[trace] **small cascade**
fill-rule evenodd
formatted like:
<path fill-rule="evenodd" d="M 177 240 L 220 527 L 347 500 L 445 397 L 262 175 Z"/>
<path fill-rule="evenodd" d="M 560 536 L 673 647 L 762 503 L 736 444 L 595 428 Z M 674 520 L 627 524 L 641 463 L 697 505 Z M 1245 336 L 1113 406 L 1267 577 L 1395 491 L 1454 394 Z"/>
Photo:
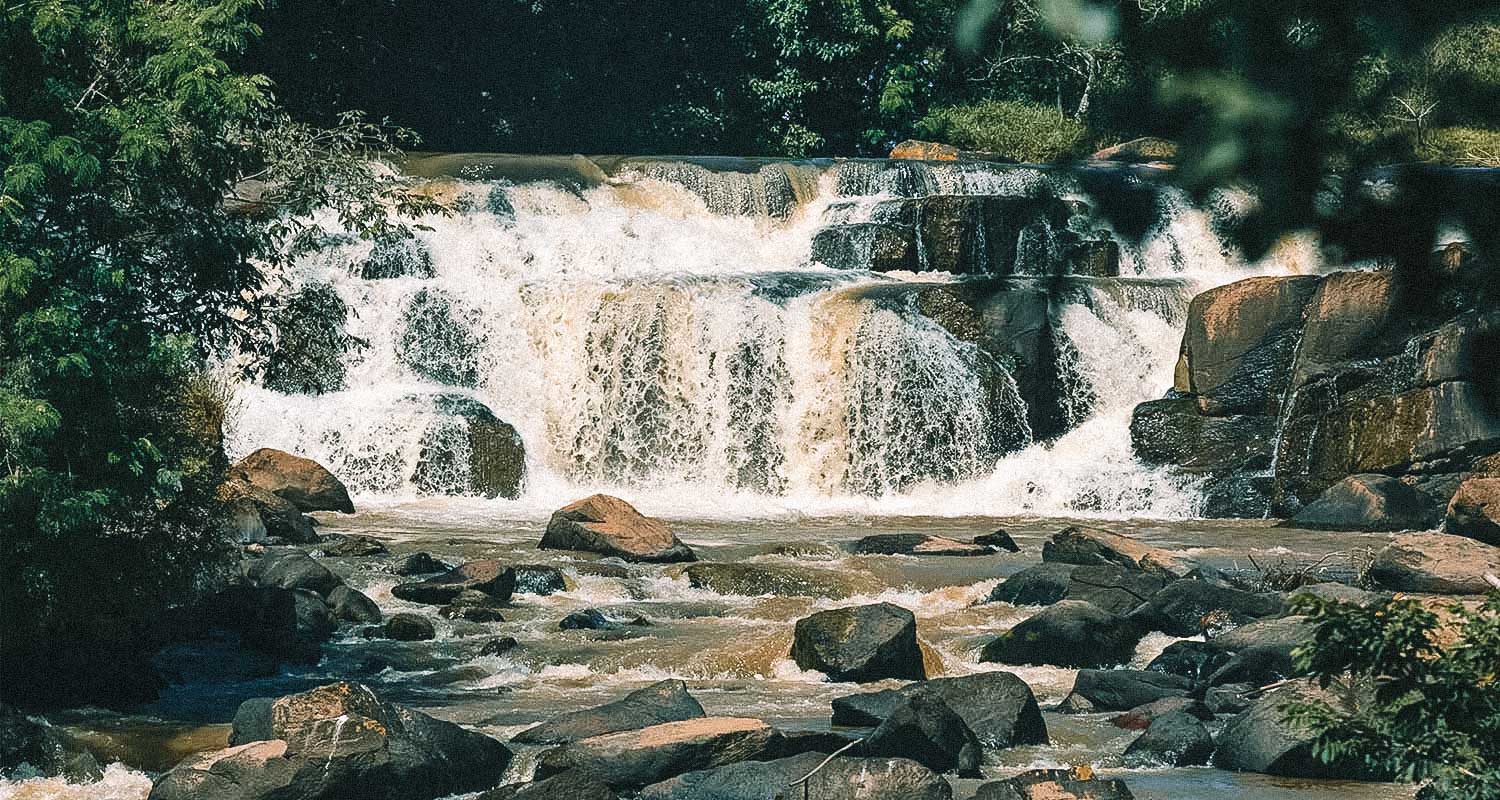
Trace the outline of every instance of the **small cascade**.
<path fill-rule="evenodd" d="M 1134 462 L 1127 437 L 1130 408 L 1169 387 L 1187 301 L 1195 290 L 1244 273 L 1214 232 L 1216 211 L 1199 211 L 1163 189 L 1159 219 L 1140 243 L 1118 241 L 1073 181 L 1030 166 L 882 161 L 755 162 L 733 159 L 540 159 L 476 157 L 462 163 L 429 159 L 457 179 L 460 214 L 430 220 L 412 243 L 338 242 L 282 275 L 279 296 L 322 298 L 294 306 L 312 319 L 280 320 L 277 358 L 304 366 L 294 386 L 273 379 L 241 386 L 242 410 L 228 432 L 232 456 L 266 445 L 317 458 L 366 498 L 467 494 L 506 497 L 519 514 L 553 507 L 582 493 L 613 489 L 698 513 L 761 513 L 766 509 L 1178 515 L 1191 512 L 1191 491 Z M 948 242 L 887 275 L 872 260 L 833 266 L 818 254 L 828 229 L 890 224 L 908 214 L 922 247 Z M 307 381 L 308 364 L 328 374 Z"/>

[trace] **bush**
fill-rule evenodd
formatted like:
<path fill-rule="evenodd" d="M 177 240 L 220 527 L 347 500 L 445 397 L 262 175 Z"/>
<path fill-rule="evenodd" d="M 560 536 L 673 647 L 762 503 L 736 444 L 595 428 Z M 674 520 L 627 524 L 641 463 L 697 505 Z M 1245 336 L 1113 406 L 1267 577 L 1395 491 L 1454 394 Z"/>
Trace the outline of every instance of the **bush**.
<path fill-rule="evenodd" d="M 1417 153 L 1422 160 L 1455 165 L 1500 167 L 1500 130 L 1463 127 L 1436 128 L 1427 134 L 1426 140 Z"/>
<path fill-rule="evenodd" d="M 986 101 L 978 104 L 944 107 L 933 110 L 919 122 L 917 127 L 920 135 L 957 146 L 963 149 L 984 151 L 1025 163 L 1046 163 L 1082 154 L 1086 146 L 1087 127 L 1050 107 L 1031 103 L 1012 101 Z"/>

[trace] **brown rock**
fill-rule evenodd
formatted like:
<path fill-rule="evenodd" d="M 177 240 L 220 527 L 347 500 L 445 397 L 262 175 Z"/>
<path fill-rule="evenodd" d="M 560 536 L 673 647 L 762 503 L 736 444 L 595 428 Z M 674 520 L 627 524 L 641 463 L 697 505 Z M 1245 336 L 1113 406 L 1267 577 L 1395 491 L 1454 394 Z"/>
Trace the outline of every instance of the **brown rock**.
<path fill-rule="evenodd" d="M 623 558 L 628 561 L 651 562 L 695 561 L 696 557 L 691 549 L 677 538 L 663 522 L 643 515 L 624 500 L 603 494 L 595 494 L 564 507 L 552 515 L 540 544 L 539 548 L 589 551 Z"/>
<path fill-rule="evenodd" d="M 514 568 L 508 567 L 493 558 L 468 562 L 444 574 L 421 581 L 399 584 L 391 589 L 393 596 L 412 602 L 435 605 L 450 604 L 463 593 L 469 590 L 481 592 L 503 603 L 509 601 L 515 589 L 516 575 Z"/>
<path fill-rule="evenodd" d="M 1500 547 L 1500 477 L 1472 477 L 1462 482 L 1448 507 L 1444 527 L 1447 533 L 1470 538 Z"/>
<path fill-rule="evenodd" d="M 908 139 L 897 144 L 890 152 L 889 157 L 895 159 L 941 161 L 953 161 L 958 160 L 960 151 L 954 146 L 939 143 Z"/>
<path fill-rule="evenodd" d="M 270 448 L 262 448 L 250 454 L 230 469 L 230 478 L 239 478 L 290 501 L 301 511 L 316 511 L 323 510 L 353 513 L 354 508 L 346 488 L 335 476 L 315 461 Z"/>
<path fill-rule="evenodd" d="M 1042 557 L 1044 562 L 1086 565 L 1114 565 L 1154 573 L 1170 578 L 1181 577 L 1191 570 L 1191 566 L 1174 554 L 1142 543 L 1131 538 L 1100 529 L 1077 526 L 1071 526 L 1056 534 L 1044 544 Z"/>
<path fill-rule="evenodd" d="M 230 508 L 233 524 L 239 533 L 254 538 L 257 531 L 263 536 L 278 537 L 292 543 L 307 544 L 318 542 L 318 537 L 311 519 L 302 514 L 298 507 L 286 499 L 242 478 L 231 477 L 217 488 L 218 499 Z M 253 510 L 255 521 L 248 518 Z"/>
<path fill-rule="evenodd" d="M 1395 591 L 1447 594 L 1484 594 L 1492 588 L 1483 578 L 1486 573 L 1500 575 L 1500 548 L 1466 537 L 1437 533 L 1397 534 L 1391 544 L 1378 553 L 1369 571 L 1371 578 L 1381 587 Z"/>
<path fill-rule="evenodd" d="M 1156 137 L 1146 136 L 1130 140 L 1099 150 L 1090 157 L 1094 160 L 1117 161 L 1132 163 L 1171 162 L 1177 158 L 1178 148 L 1176 142 Z"/>

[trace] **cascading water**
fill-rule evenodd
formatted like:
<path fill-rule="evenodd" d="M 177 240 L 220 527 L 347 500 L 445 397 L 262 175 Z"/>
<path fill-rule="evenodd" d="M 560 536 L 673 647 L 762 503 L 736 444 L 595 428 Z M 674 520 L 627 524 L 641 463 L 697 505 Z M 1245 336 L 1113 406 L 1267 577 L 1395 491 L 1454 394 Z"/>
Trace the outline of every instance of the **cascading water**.
<path fill-rule="evenodd" d="M 385 255 L 366 243 L 344 243 L 305 260 L 283 278 L 283 295 L 326 284 L 349 309 L 343 332 L 358 344 L 335 356 L 342 378 L 321 395 L 247 384 L 229 437 L 232 456 L 269 445 L 322 461 L 366 498 L 409 499 L 418 494 L 475 491 L 465 469 L 477 444 L 453 406 L 485 410 L 514 427 L 525 448 L 526 486 L 507 507 L 523 514 L 550 509 L 591 490 L 650 497 L 652 508 L 701 515 L 841 511 L 1183 515 L 1192 513 L 1192 491 L 1132 460 L 1128 438 L 1129 409 L 1169 387 L 1187 299 L 1198 289 L 1243 274 L 1214 234 L 1210 216 L 1170 196 L 1146 240 L 1121 246 L 1121 267 L 1135 278 L 1078 280 L 1062 290 L 1033 278 L 1057 375 L 1048 395 L 1039 395 L 1027 364 L 985 343 L 1010 334 L 986 330 L 988 311 L 961 325 L 932 312 L 922 292 L 954 279 L 944 274 L 833 269 L 813 259 L 813 236 L 824 224 L 861 224 L 885 200 L 932 195 L 1023 196 L 1042 190 L 1077 196 L 1077 186 L 1033 168 L 883 162 L 769 163 L 729 170 L 664 159 L 619 162 L 577 181 L 514 182 L 472 174 L 448 187 L 461 201 L 458 215 L 426 221 L 416 248 L 394 248 L 407 265 L 370 267 Z M 1058 406 L 1062 437 L 1038 443 L 1038 404 Z"/>

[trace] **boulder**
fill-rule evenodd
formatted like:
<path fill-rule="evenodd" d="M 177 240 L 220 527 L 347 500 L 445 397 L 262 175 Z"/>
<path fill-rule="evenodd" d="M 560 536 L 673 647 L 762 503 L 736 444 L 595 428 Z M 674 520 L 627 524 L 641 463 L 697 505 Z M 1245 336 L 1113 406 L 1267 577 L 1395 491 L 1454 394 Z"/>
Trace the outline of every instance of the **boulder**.
<path fill-rule="evenodd" d="M 613 618 L 594 608 L 588 608 L 568 613 L 559 623 L 559 630 L 593 630 L 610 631 L 623 630 L 626 626 L 645 627 L 651 626 L 651 622 L 638 614 L 619 619 Z"/>
<path fill-rule="evenodd" d="M 1248 683 L 1231 683 L 1218 686 L 1211 686 L 1204 690 L 1204 703 L 1215 715 L 1236 714 L 1248 709 L 1253 699 L 1252 695 L 1258 688 Z"/>
<path fill-rule="evenodd" d="M 1132 620 L 1148 629 L 1183 637 L 1200 635 L 1206 630 L 1226 624 L 1241 624 L 1258 619 L 1279 615 L 1284 610 L 1284 599 L 1278 594 L 1248 592 L 1204 580 L 1184 579 L 1171 582 L 1129 615 Z"/>
<path fill-rule="evenodd" d="M 908 757 L 937 772 L 955 772 L 964 777 L 978 777 L 982 748 L 973 732 L 958 714 L 953 711 L 939 694 L 930 690 L 918 690 L 903 697 L 890 714 L 861 744 L 862 753 L 871 756 L 897 756 Z"/>
<path fill-rule="evenodd" d="M 1362 780 L 1379 779 L 1366 770 L 1349 763 L 1325 763 L 1312 754 L 1313 731 L 1287 720 L 1286 704 L 1320 699 L 1338 704 L 1331 696 L 1304 686 L 1292 685 L 1273 691 L 1253 701 L 1249 708 L 1232 718 L 1219 734 L 1212 764 L 1222 769 L 1252 772 L 1295 778 L 1336 778 Z"/>
<path fill-rule="evenodd" d="M 1470 477 L 1461 483 L 1448 506 L 1443 528 L 1446 533 L 1473 539 L 1489 544 L 1500 546 L 1500 477 L 1486 477 Z"/>
<path fill-rule="evenodd" d="M 1392 591 L 1449 594 L 1484 594 L 1492 589 L 1483 577 L 1486 573 L 1500 575 L 1500 548 L 1471 538 L 1439 533 L 1398 534 L 1389 545 L 1377 554 L 1369 570 L 1369 576 L 1378 586 Z"/>
<path fill-rule="evenodd" d="M 1056 769 L 1030 770 L 1007 780 L 981 784 L 972 800 L 1134 800 L 1134 796 L 1123 781 L 1116 779 L 1105 780 L 1096 777 L 1091 767 L 1076 767 L 1070 770 Z"/>
<path fill-rule="evenodd" d="M 1171 714 L 1185 714 L 1203 721 L 1212 721 L 1216 715 L 1203 701 L 1183 696 L 1181 697 L 1166 697 L 1151 701 L 1131 709 L 1110 719 L 1110 723 L 1116 727 L 1129 730 L 1145 730 L 1158 718 Z"/>
<path fill-rule="evenodd" d="M 434 639 L 436 632 L 431 622 L 421 615 L 409 613 L 392 614 L 379 628 L 367 629 L 367 635 L 376 630 L 380 637 L 397 641 L 424 641 Z"/>
<path fill-rule="evenodd" d="M 483 644 L 478 652 L 478 657 L 502 656 L 520 646 L 518 641 L 512 636 L 501 636 L 488 640 Z"/>
<path fill-rule="evenodd" d="M 345 486 L 330 472 L 315 461 L 270 448 L 262 448 L 243 458 L 231 468 L 229 475 L 231 479 L 237 478 L 270 492 L 292 503 L 301 511 L 334 511 L 353 514 L 354 507 Z"/>
<path fill-rule="evenodd" d="M 1207 764 L 1214 753 L 1214 743 L 1210 733 L 1199 718 L 1183 712 L 1174 712 L 1154 719 L 1146 731 L 1129 745 L 1124 754 L 1124 764 L 1137 767 L 1164 766 L 1178 767 Z"/>
<path fill-rule="evenodd" d="M 93 756 L 85 749 L 72 745 L 49 724 L 28 717 L 9 705 L 0 703 L 0 776 L 21 780 L 28 777 L 61 777 L 72 783 L 91 783 L 103 777 L 103 771 Z"/>
<path fill-rule="evenodd" d="M 856 727 L 876 727 L 887 717 L 902 700 L 901 690 L 887 689 L 873 692 L 864 692 L 833 698 L 831 702 L 832 712 L 831 721 L 833 725 Z M 914 682 L 913 687 L 922 685 Z"/>
<path fill-rule="evenodd" d="M 399 557 L 392 565 L 391 571 L 398 576 L 407 576 L 426 575 L 453 570 L 452 566 L 436 559 L 428 553 L 419 551 Z"/>
<path fill-rule="evenodd" d="M 892 148 L 888 158 L 933 161 L 953 161 L 958 160 L 960 153 L 959 149 L 951 145 L 912 139 L 908 139 L 900 142 Z"/>
<path fill-rule="evenodd" d="M 245 700 L 239 705 L 232 720 L 228 745 L 235 746 L 275 738 L 272 732 L 271 711 L 277 699 L 276 697 L 262 697 Z"/>
<path fill-rule="evenodd" d="M 688 546 L 684 544 L 659 520 L 644 516 L 624 500 L 606 495 L 596 494 L 570 504 L 552 514 L 539 546 L 543 549 L 579 550 L 623 558 L 627 561 L 650 562 L 695 561 L 696 557 Z"/>
<path fill-rule="evenodd" d="M 707 770 L 689 772 L 646 787 L 638 794 L 640 800 L 739 800 L 785 800 L 790 783 L 810 773 L 826 759 L 824 754 L 810 752 L 790 757 L 768 761 L 748 761 Z M 799 786 L 794 797 L 801 797 Z"/>
<path fill-rule="evenodd" d="M 986 546 L 1013 553 L 1020 552 L 1020 547 L 1005 529 L 998 529 L 992 533 L 975 536 L 973 540 L 974 544 Z"/>
<path fill-rule="evenodd" d="M 618 700 L 598 707 L 566 713 L 521 732 L 512 738 L 513 742 L 525 744 L 552 744 L 569 742 L 615 732 L 639 729 L 665 723 L 705 717 L 703 707 L 689 694 L 686 684 L 680 680 L 665 680 L 633 692 Z"/>
<path fill-rule="evenodd" d="M 995 749 L 1028 744 L 1047 744 L 1047 729 L 1037 702 L 1029 686 L 1012 672 L 992 671 L 963 676 L 930 679 L 897 689 L 843 696 L 832 700 L 834 724 L 867 727 L 879 726 L 904 699 L 919 691 L 933 693 L 942 698 L 967 724 L 984 747 Z"/>
<path fill-rule="evenodd" d="M 981 652 L 981 661 L 1020 665 L 1038 664 L 1068 667 L 1097 667 L 1129 662 L 1143 634 L 1142 630 L 1129 620 L 1082 601 L 1064 600 L 1023 621 L 987 644 Z"/>
<path fill-rule="evenodd" d="M 567 582 L 561 569 L 546 565 L 515 565 L 516 583 L 514 591 L 518 594 L 528 594 L 544 596 L 567 590 Z"/>
<path fill-rule="evenodd" d="M 805 787 L 808 800 L 952 800 L 952 788 L 942 777 L 914 761 L 903 758 L 861 758 L 842 756 L 833 759 L 813 774 L 826 757 L 816 752 L 768 761 L 743 762 L 713 769 L 688 773 L 647 787 L 640 793 L 641 800 L 780 800 L 803 797 L 803 787 L 789 785 L 811 774 Z"/>
<path fill-rule="evenodd" d="M 337 557 L 364 557 L 384 555 L 389 552 L 385 544 L 376 538 L 364 535 L 343 535 L 333 534 L 323 538 L 320 548 L 326 556 Z"/>
<path fill-rule="evenodd" d="M 1292 595 L 1309 595 L 1330 601 L 1367 606 L 1382 604 L 1391 598 L 1390 593 L 1364 590 L 1345 584 L 1333 582 L 1324 582 L 1300 587 L 1292 591 Z"/>
<path fill-rule="evenodd" d="M 1438 510 L 1431 500 L 1410 486 L 1395 478 L 1376 474 L 1350 475 L 1328 489 L 1313 502 L 1304 506 L 1288 523 L 1298 527 L 1320 529 L 1385 531 L 1430 529 L 1437 522 Z"/>
<path fill-rule="evenodd" d="M 468 562 L 442 575 L 417 582 L 397 584 L 391 591 L 393 596 L 411 602 L 433 605 L 451 604 L 462 592 L 469 590 L 481 592 L 503 603 L 511 599 L 516 584 L 516 573 L 514 568 L 508 567 L 495 560 L 486 559 Z"/>
<path fill-rule="evenodd" d="M 489 595 L 477 590 L 465 590 L 439 610 L 439 615 L 446 619 L 461 619 L 478 623 L 499 622 L 504 620 L 502 610 L 504 603 Z"/>
<path fill-rule="evenodd" d="M 689 565 L 684 571 L 692 588 L 707 589 L 722 595 L 759 596 L 768 594 L 780 597 L 815 597 L 839 599 L 858 593 L 877 590 L 876 584 L 848 571 L 839 571 L 799 565 L 794 566 L 745 562 L 728 563 L 700 562 Z"/>
<path fill-rule="evenodd" d="M 1136 571 L 1112 565 L 1076 566 L 1070 573 L 1064 599 L 1085 601 L 1113 613 L 1126 614 L 1147 601 L 1167 584 L 1167 579 L 1155 573 Z"/>
<path fill-rule="evenodd" d="M 904 271 L 916 271 L 920 263 L 915 238 L 911 230 L 879 223 L 851 223 L 824 227 L 815 233 L 811 245 L 811 260 L 834 269 L 867 270 L 879 272 Z"/>
<path fill-rule="evenodd" d="M 328 594 L 327 601 L 333 616 L 342 621 L 356 623 L 374 623 L 382 621 L 382 613 L 377 604 L 366 595 L 346 585 L 339 585 Z"/>
<path fill-rule="evenodd" d="M 1018 606 L 1029 605 L 1050 605 L 1066 598 L 1071 574 L 1079 566 L 1065 563 L 1042 563 L 1024 569 L 1008 577 L 993 588 L 987 599 L 991 602 L 1003 602 Z"/>
<path fill-rule="evenodd" d="M 1231 655 L 1223 649 L 1207 642 L 1188 640 L 1184 640 L 1171 643 L 1145 667 L 1149 671 L 1160 672 L 1183 677 L 1196 681 L 1205 680 L 1231 659 Z"/>
<path fill-rule="evenodd" d="M 299 551 L 292 550 L 273 554 L 267 554 L 248 563 L 245 569 L 246 578 L 258 586 L 291 589 L 304 589 L 325 597 L 343 582 L 318 561 Z"/>
<path fill-rule="evenodd" d="M 655 725 L 640 729 L 604 734 L 567 743 L 543 753 L 537 762 L 536 777 L 542 779 L 576 769 L 590 774 L 617 790 L 641 787 L 687 772 L 758 759 L 774 749 L 778 735 L 768 724 L 756 719 L 724 717 L 706 717 Z"/>
<path fill-rule="evenodd" d="M 570 771 L 536 782 L 503 786 L 479 794 L 472 800 L 618 800 L 618 795 L 600 780 L 580 771 Z"/>
<path fill-rule="evenodd" d="M 431 396 L 414 396 L 408 401 L 420 405 L 429 404 L 437 416 L 423 432 L 419 441 L 418 460 L 411 478 L 413 484 L 421 493 L 445 495 L 473 495 L 514 499 L 521 495 L 526 475 L 524 442 L 513 426 L 497 418 L 489 408 L 473 398 L 458 394 L 444 393 Z"/>
<path fill-rule="evenodd" d="M 990 555 L 996 552 L 994 547 L 927 534 L 879 534 L 862 538 L 849 545 L 850 552 L 857 555 L 953 556 L 975 556 Z"/>
<path fill-rule="evenodd" d="M 294 797 L 304 800 L 330 800 L 361 797 L 400 797 L 427 798 L 482 790 L 498 784 L 511 759 L 511 752 L 495 739 L 384 701 L 361 684 L 338 683 L 275 699 L 264 712 L 264 722 L 247 723 L 245 732 L 270 738 L 190 757 L 157 780 L 151 794 L 151 800 L 188 800 L 211 797 L 221 800 L 271 800 Z"/>
<path fill-rule="evenodd" d="M 1170 579 L 1183 576 L 1192 568 L 1178 557 L 1164 550 L 1148 546 L 1128 537 L 1099 529 L 1071 526 L 1056 534 L 1043 545 L 1042 557 L 1044 562 L 1084 565 L 1110 565 L 1153 573 Z"/>
<path fill-rule="evenodd" d="M 1289 616 L 1248 623 L 1213 638 L 1207 643 L 1234 655 L 1212 673 L 1208 679 L 1210 684 L 1245 683 L 1264 685 L 1299 674 L 1293 659 L 1293 652 L 1297 647 L 1314 642 L 1316 629 L 1304 616 Z"/>
<path fill-rule="evenodd" d="M 909 610 L 887 603 L 834 609 L 817 613 L 797 621 L 790 655 L 801 669 L 823 671 L 831 680 L 861 682 L 888 678 L 921 679 L 926 678 L 922 654 L 917 642 L 915 617 Z"/>
<path fill-rule="evenodd" d="M 269 491 L 238 478 L 230 478 L 217 488 L 218 499 L 228 506 L 232 515 L 230 523 L 245 535 L 261 538 L 275 537 L 291 543 L 304 544 L 316 543 L 319 537 L 314 529 L 314 523 L 291 502 Z M 256 518 L 253 522 L 246 517 L 253 510 Z"/>
<path fill-rule="evenodd" d="M 1125 669 L 1100 670 L 1096 669 L 1082 669 L 1077 674 L 1071 693 L 1063 702 L 1064 709 L 1070 711 L 1127 711 L 1161 699 L 1186 697 L 1193 688 L 1193 681 L 1179 676 L 1143 670 Z"/>

